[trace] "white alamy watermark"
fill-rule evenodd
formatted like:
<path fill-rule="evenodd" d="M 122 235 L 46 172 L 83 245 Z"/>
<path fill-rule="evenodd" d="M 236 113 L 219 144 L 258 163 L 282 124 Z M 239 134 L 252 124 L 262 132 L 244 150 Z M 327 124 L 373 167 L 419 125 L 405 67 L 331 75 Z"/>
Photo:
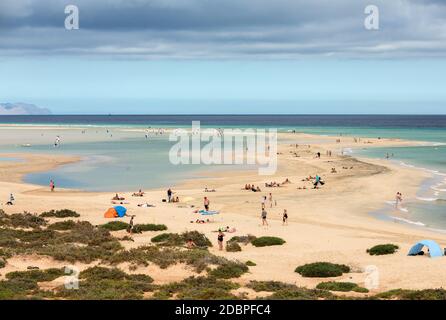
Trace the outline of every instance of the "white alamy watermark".
<path fill-rule="evenodd" d="M 78 268 L 74 266 L 66 266 L 64 271 L 66 275 L 68 275 L 65 279 L 64 283 L 65 289 L 70 290 L 78 290 L 79 288 L 79 274 L 80 272 Z"/>
<path fill-rule="evenodd" d="M 364 12 L 367 15 L 364 21 L 364 26 L 366 30 L 379 30 L 380 24 L 380 14 L 378 6 L 374 5 L 369 5 L 365 7 Z"/>
<path fill-rule="evenodd" d="M 189 133 L 186 129 L 175 129 L 169 136 L 169 141 L 178 142 L 170 148 L 169 157 L 170 162 L 175 165 L 199 164 L 210 165 L 257 165 L 259 174 L 262 175 L 273 175 L 277 170 L 277 129 L 219 129 L 207 128 L 201 129 L 199 121 L 192 121 L 192 129 Z"/>
<path fill-rule="evenodd" d="M 70 30 L 78 30 L 79 28 L 79 8 L 75 5 L 67 5 L 64 11 L 67 15 L 65 19 L 65 29 Z"/>
<path fill-rule="evenodd" d="M 379 270 L 377 266 L 373 265 L 369 265 L 365 267 L 365 270 L 366 278 L 364 282 L 364 286 L 369 290 L 371 290 L 378 289 L 380 280 L 379 277 Z"/>

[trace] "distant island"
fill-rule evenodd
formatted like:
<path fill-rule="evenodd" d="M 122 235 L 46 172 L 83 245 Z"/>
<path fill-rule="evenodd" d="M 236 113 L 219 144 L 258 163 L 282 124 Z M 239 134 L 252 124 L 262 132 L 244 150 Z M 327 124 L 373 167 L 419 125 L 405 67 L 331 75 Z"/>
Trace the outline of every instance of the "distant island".
<path fill-rule="evenodd" d="M 36 105 L 24 103 L 0 103 L 0 115 L 46 115 L 51 114 L 51 111 L 48 109 L 36 106 Z"/>

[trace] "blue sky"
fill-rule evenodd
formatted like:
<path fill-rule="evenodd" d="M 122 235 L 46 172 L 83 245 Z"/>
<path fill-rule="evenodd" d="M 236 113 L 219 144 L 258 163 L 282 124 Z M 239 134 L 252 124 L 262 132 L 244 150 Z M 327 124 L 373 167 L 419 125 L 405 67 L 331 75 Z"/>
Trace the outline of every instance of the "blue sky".
<path fill-rule="evenodd" d="M 374 1 L 380 8 L 380 30 L 370 31 L 363 28 L 364 8 L 369 2 L 360 0 L 315 0 L 311 2 L 300 0 L 228 0 L 221 2 L 198 0 L 111 0 L 107 1 L 3 0 L 0 4 L 0 102 L 26 102 L 49 108 L 56 113 L 328 113 L 446 113 L 445 75 L 446 71 L 446 6 L 444 2 L 432 0 L 416 0 Z M 80 30 L 67 31 L 63 28 L 64 6 L 73 3 L 80 7 Z"/>
<path fill-rule="evenodd" d="M 0 96 L 6 101 L 25 101 L 48 107 L 56 113 L 235 113 L 243 112 L 254 113 L 390 113 L 441 113 L 445 110 L 446 92 L 443 79 L 446 72 L 446 62 L 441 60 L 429 61 L 410 60 L 396 61 L 338 60 L 272 61 L 155 61 L 91 60 L 67 58 L 11 59 L 0 62 L 0 68 L 9 76 L 1 79 Z"/>

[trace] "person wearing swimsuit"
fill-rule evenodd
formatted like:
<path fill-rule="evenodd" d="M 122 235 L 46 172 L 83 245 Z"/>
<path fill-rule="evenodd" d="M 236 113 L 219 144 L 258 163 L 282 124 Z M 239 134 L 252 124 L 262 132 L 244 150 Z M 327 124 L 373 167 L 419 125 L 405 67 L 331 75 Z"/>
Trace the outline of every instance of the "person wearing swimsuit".
<path fill-rule="evenodd" d="M 224 236 L 225 236 L 223 232 L 220 230 L 218 234 L 218 242 L 219 250 L 222 251 L 223 249 L 223 244 Z"/>

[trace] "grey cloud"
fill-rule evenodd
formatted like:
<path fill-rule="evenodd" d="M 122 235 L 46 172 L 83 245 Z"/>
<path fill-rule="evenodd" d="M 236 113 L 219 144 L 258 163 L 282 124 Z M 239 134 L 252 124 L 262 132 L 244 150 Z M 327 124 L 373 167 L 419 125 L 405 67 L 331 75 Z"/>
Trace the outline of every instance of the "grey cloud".
<path fill-rule="evenodd" d="M 225 59 L 250 57 L 291 59 L 308 56 L 371 57 L 446 57 L 446 7 L 440 1 L 398 0 L 389 1 L 381 0 L 373 1 L 380 9 L 381 19 L 380 31 L 367 31 L 363 26 L 365 6 L 371 1 L 359 0 L 315 0 L 311 1 L 297 0 L 146 0 L 103 0 L 99 1 L 77 0 L 66 1 L 54 0 L 1 0 L 0 5 L 0 55 L 34 54 L 59 55 L 99 55 L 140 59 L 163 58 L 192 58 Z M 68 4 L 77 4 L 80 10 L 80 30 L 68 31 L 64 29 L 64 7 Z"/>

